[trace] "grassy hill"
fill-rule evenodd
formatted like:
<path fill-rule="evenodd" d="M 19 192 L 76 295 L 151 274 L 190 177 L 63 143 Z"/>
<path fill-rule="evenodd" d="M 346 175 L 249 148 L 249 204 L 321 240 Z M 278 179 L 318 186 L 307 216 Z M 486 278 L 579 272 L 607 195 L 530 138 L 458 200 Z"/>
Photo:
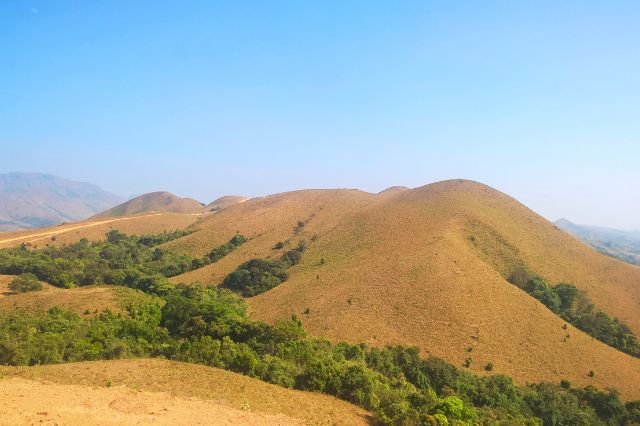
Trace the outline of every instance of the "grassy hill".
<path fill-rule="evenodd" d="M 425 354 L 434 354 L 461 366 L 471 357 L 470 369 L 483 375 L 485 365 L 492 362 L 495 371 L 508 374 L 521 382 L 573 380 L 576 384 L 618 388 L 628 396 L 638 397 L 640 391 L 636 384 L 640 376 L 640 361 L 603 344 L 570 325 L 506 279 L 512 269 L 522 265 L 553 282 L 571 282 L 587 293 L 597 307 L 627 323 L 637 335 L 640 331 L 640 287 L 640 271 L 594 252 L 511 198 L 481 184 L 467 181 L 447 181 L 381 196 L 350 190 L 300 191 L 247 201 L 201 221 L 200 231 L 168 244 L 170 248 L 199 256 L 212 246 L 225 242 L 237 231 L 253 239 L 217 263 L 173 279 L 177 281 L 217 284 L 240 263 L 254 257 L 275 258 L 279 252 L 272 248 L 281 241 L 305 239 L 309 244 L 301 263 L 290 270 L 290 279 L 273 290 L 248 300 L 254 317 L 271 322 L 297 313 L 311 332 L 335 340 L 361 341 L 376 345 L 395 344 L 418 345 Z M 596 377 L 587 376 L 592 369 Z"/>
<path fill-rule="evenodd" d="M 271 195 L 233 205 L 217 213 L 190 219 L 195 232 L 161 246 L 165 249 L 200 257 L 240 232 L 250 240 L 215 263 L 171 279 L 175 282 L 218 284 L 240 264 L 252 258 L 276 258 L 303 239 L 308 243 L 300 264 L 290 268 L 288 280 L 272 290 L 247 300 L 253 317 L 271 322 L 296 314 L 312 334 L 338 341 L 364 342 L 376 346 L 399 344 L 419 346 L 423 356 L 433 354 L 482 375 L 490 362 L 494 373 L 510 374 L 520 383 L 570 379 L 575 385 L 618 388 L 626 398 L 640 398 L 640 360 L 607 346 L 569 324 L 534 298 L 505 280 L 514 269 L 524 267 L 553 283 L 570 282 L 586 293 L 597 307 L 627 323 L 636 334 L 640 334 L 640 270 L 597 253 L 508 196 L 476 182 L 455 180 L 375 195 L 355 190 L 310 190 Z M 132 233 L 148 233 L 148 219 L 133 220 L 106 226 Z M 62 234 L 69 241 L 80 238 L 89 229 L 99 239 L 96 226 Z M 166 224 L 166 217 L 160 216 L 157 223 Z"/>
<path fill-rule="evenodd" d="M 168 192 L 153 192 L 138 196 L 119 205 L 94 216 L 93 218 L 106 218 L 119 217 L 145 213 L 156 212 L 191 213 L 197 212 L 203 209 L 204 205 L 196 200 L 189 198 L 180 198 Z"/>
<path fill-rule="evenodd" d="M 109 193 L 92 184 L 65 180 L 47 174 L 29 173 L 0 174 L 0 231 L 7 231 L 37 227 L 49 226 L 64 222 L 81 220 L 113 206 L 122 201 L 120 197 Z"/>
<path fill-rule="evenodd" d="M 7 288 L 7 284 L 13 277 L 4 275 L 0 277 L 0 312 L 18 311 L 23 312 L 42 312 L 54 307 L 59 307 L 70 310 L 80 315 L 87 316 L 92 316 L 107 309 L 114 313 L 127 314 L 127 307 L 133 304 L 154 303 L 154 298 L 139 291 L 124 287 L 104 286 L 91 286 L 69 289 L 61 289 L 45 284 L 43 290 L 34 292 L 15 294 L 10 293 Z"/>
<path fill-rule="evenodd" d="M 88 362 L 34 367 L 0 367 L 0 421 L 15 424 L 52 421 L 67 424 L 183 424 L 187 418 L 191 424 L 215 424 L 296 425 L 311 424 L 348 425 L 369 424 L 370 415 L 363 410 L 342 401 L 323 395 L 286 389 L 230 372 L 196 365 L 160 360 L 123 360 L 115 361 Z"/>
<path fill-rule="evenodd" d="M 637 265 L 640 265 L 640 231 L 623 231 L 609 228 L 574 224 L 566 219 L 562 219 L 555 222 L 556 226 L 562 229 L 596 249 L 601 253 L 625 262 Z"/>
<path fill-rule="evenodd" d="M 149 213 L 140 215 L 117 218 L 95 219 L 82 222 L 65 224 L 55 227 L 4 233 L 0 234 L 0 248 L 18 246 L 22 244 L 27 244 L 33 248 L 43 247 L 48 244 L 55 245 L 67 244 L 79 241 L 82 237 L 92 241 L 104 239 L 106 233 L 113 229 L 117 229 L 123 232 L 131 234 L 151 234 L 187 228 L 196 225 L 202 216 L 191 214 L 167 213 Z"/>
<path fill-rule="evenodd" d="M 205 210 L 208 211 L 219 211 L 236 204 L 241 203 L 248 200 L 249 198 L 241 196 L 224 196 L 217 199 L 206 205 Z"/>

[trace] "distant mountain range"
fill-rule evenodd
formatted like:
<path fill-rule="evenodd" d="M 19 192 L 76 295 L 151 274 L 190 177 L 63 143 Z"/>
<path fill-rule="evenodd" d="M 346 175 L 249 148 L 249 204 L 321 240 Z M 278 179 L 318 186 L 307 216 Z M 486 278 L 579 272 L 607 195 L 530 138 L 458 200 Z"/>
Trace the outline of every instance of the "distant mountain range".
<path fill-rule="evenodd" d="M 602 253 L 628 263 L 640 265 L 640 231 L 623 231 L 604 227 L 581 225 L 575 224 L 566 219 L 560 219 L 554 223 L 560 228 L 580 239 Z"/>
<path fill-rule="evenodd" d="M 92 184 L 62 179 L 48 174 L 32 173 L 9 173 L 0 175 L 0 231 L 9 231 L 37 227 L 51 226 L 64 222 L 81 220 L 112 207 L 123 201 L 121 197 L 111 194 Z"/>

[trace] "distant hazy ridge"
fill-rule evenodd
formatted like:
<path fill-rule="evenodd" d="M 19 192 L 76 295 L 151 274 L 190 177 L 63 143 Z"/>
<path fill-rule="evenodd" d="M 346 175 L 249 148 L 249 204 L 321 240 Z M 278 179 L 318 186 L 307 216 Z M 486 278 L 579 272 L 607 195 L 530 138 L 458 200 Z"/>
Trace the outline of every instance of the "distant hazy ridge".
<path fill-rule="evenodd" d="M 92 184 L 67 180 L 46 174 L 32 173 L 9 173 L 0 175 L 0 231 L 5 231 L 36 227 L 49 226 L 63 222 L 81 220 L 112 207 L 123 200 L 119 197 L 107 192 Z"/>

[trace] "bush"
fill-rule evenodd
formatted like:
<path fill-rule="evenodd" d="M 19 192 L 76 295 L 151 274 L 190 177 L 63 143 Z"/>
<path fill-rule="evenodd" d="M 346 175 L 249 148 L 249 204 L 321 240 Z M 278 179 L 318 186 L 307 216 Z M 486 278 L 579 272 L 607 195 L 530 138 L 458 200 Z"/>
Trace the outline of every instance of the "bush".
<path fill-rule="evenodd" d="M 299 263 L 306 248 L 304 241 L 300 241 L 296 248 L 287 251 L 276 261 L 261 259 L 253 259 L 244 263 L 226 277 L 223 282 L 224 287 L 241 294 L 246 297 L 251 297 L 265 292 L 277 286 L 288 279 L 287 269 Z"/>
<path fill-rule="evenodd" d="M 282 264 L 283 263 L 260 259 L 253 259 L 241 265 L 224 279 L 223 286 L 239 293 L 246 297 L 254 296 L 270 290 L 286 280 L 289 277 Z"/>
<path fill-rule="evenodd" d="M 23 293 L 27 292 L 40 291 L 43 287 L 41 282 L 37 278 L 34 274 L 30 273 L 23 273 L 18 276 L 11 281 L 8 287 L 12 291 L 18 293 Z"/>

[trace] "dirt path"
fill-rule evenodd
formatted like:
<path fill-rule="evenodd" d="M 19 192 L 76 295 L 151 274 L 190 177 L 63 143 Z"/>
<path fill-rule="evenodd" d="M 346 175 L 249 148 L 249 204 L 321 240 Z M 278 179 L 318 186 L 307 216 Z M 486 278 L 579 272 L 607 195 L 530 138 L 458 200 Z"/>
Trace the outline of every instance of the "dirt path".
<path fill-rule="evenodd" d="M 36 239 L 48 237 L 75 230 L 90 227 L 97 226 L 114 222 L 136 219 L 161 215 L 163 213 L 155 213 L 153 214 L 111 219 L 77 225 L 69 227 L 63 227 L 50 231 L 40 233 L 24 235 L 19 237 L 15 237 L 6 239 L 0 239 L 0 244 L 3 244 L 26 239 Z"/>
<path fill-rule="evenodd" d="M 180 398 L 171 396 L 165 393 L 138 391 L 122 386 L 110 388 L 98 388 L 76 385 L 64 385 L 38 382 L 17 378 L 0 380 L 0 425 L 31 425 L 35 424 L 52 425 L 79 424 L 86 425 L 129 425 L 133 424 L 184 425 L 303 425 L 303 421 L 283 415 L 273 415 L 221 404 L 196 398 Z"/>

